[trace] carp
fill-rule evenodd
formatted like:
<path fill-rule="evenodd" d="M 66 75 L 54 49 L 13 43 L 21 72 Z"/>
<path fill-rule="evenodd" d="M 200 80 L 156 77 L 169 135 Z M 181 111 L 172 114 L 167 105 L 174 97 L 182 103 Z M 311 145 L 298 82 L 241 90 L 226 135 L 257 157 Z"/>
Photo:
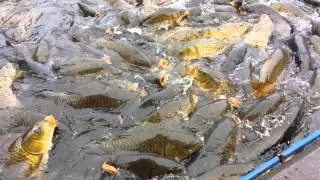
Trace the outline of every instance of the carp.
<path fill-rule="evenodd" d="M 225 51 L 230 45 L 226 43 L 223 41 L 213 38 L 209 39 L 197 39 L 190 41 L 180 50 L 178 54 L 179 58 L 183 60 L 188 61 L 201 58 L 213 58 Z"/>
<path fill-rule="evenodd" d="M 274 28 L 273 23 L 269 17 L 269 16 L 264 14 L 264 15 L 261 16 L 258 22 L 259 23 L 256 23 L 251 31 L 247 34 L 243 41 L 244 41 L 244 43 L 251 45 L 255 47 L 259 47 L 264 53 L 268 45 L 269 39 L 271 36 Z"/>
<path fill-rule="evenodd" d="M 275 88 L 275 84 L 277 81 L 279 77 L 288 64 L 289 62 L 289 58 L 287 54 L 281 49 L 276 49 L 278 50 L 274 51 L 272 55 L 266 60 L 261 69 L 260 72 L 259 80 L 251 82 L 251 87 L 253 90 L 253 94 L 255 97 L 259 97 L 264 96 L 271 93 Z M 250 63 L 249 67 L 250 71 L 250 77 L 252 77 L 252 67 Z"/>
<path fill-rule="evenodd" d="M 188 41 L 196 39 L 200 39 L 204 38 L 208 39 L 213 38 L 220 40 L 224 40 L 229 41 L 239 40 L 244 33 L 248 31 L 249 25 L 248 23 L 241 23 L 237 24 L 231 23 L 230 24 L 226 24 L 218 27 L 198 28 L 191 29 L 186 27 L 181 27 L 165 33 L 161 36 L 160 40 L 171 40 Z"/>
<path fill-rule="evenodd" d="M 37 123 L 23 134 L 23 135 L 19 137 L 9 146 L 8 151 L 8 159 L 5 165 L 5 172 L 3 173 L 5 176 L 10 172 L 10 168 L 15 168 L 19 167 L 19 169 L 23 168 L 23 177 L 18 178 L 31 178 L 38 176 L 44 169 L 49 157 L 48 153 L 51 148 L 54 131 L 57 125 L 57 121 L 51 114 L 50 116 L 46 116 L 43 120 Z M 19 174 L 17 170 L 13 171 L 18 174 L 8 174 L 8 177 L 15 177 Z"/>
<path fill-rule="evenodd" d="M 157 25 L 157 24 L 163 27 L 167 30 L 169 26 L 176 24 L 177 25 L 181 26 L 182 24 L 182 22 L 181 22 L 184 18 L 188 17 L 190 13 L 188 9 L 182 9 L 166 8 L 162 8 L 146 17 L 141 23 L 142 26 Z"/>
<path fill-rule="evenodd" d="M 172 160 L 181 161 L 187 158 L 192 154 L 196 152 L 201 148 L 201 144 L 192 136 L 184 133 L 178 132 L 169 132 L 165 130 L 152 130 L 154 131 L 138 132 L 131 132 L 130 134 L 124 135 L 115 139 L 108 140 L 101 143 L 101 148 L 107 152 L 111 153 L 127 151 L 134 151 L 142 153 L 148 153 L 158 155 Z"/>
<path fill-rule="evenodd" d="M 124 60 L 133 65 L 145 67 L 151 67 L 152 60 L 151 59 L 151 58 L 144 54 L 142 51 L 128 43 L 128 42 L 121 40 L 107 41 L 101 40 L 97 42 L 97 47 L 101 49 L 105 49 L 104 48 L 117 52 Z"/>

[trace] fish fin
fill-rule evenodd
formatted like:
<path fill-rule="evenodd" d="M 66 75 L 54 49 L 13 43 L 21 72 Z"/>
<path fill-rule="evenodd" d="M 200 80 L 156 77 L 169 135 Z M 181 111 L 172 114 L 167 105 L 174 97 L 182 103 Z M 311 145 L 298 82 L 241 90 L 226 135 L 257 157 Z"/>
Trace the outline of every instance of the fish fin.
<path fill-rule="evenodd" d="M 231 107 L 240 108 L 241 104 L 242 103 L 240 98 L 238 97 L 229 97 L 229 105 L 230 103 Z"/>
<path fill-rule="evenodd" d="M 154 18 L 154 15 L 150 14 L 140 22 L 140 26 L 145 27 L 149 26 L 147 22 L 148 21 L 153 18 Z"/>
<path fill-rule="evenodd" d="M 22 147 L 18 148 L 20 147 L 16 147 L 10 151 L 9 152 L 9 158 L 6 163 L 6 166 L 9 166 L 13 164 L 27 160 L 27 152 L 22 149 Z"/>
<path fill-rule="evenodd" d="M 110 164 L 109 164 L 106 162 L 105 161 L 102 165 L 102 169 L 107 172 L 113 176 L 117 175 L 119 171 L 120 168 L 116 168 Z"/>
<path fill-rule="evenodd" d="M 131 135 L 126 134 L 122 134 L 120 135 L 119 135 L 116 137 L 111 140 L 113 140 L 124 139 L 130 136 Z"/>
<path fill-rule="evenodd" d="M 252 81 L 251 86 L 253 90 L 253 94 L 252 95 L 257 98 L 260 97 L 262 97 L 269 94 L 274 91 L 274 90 L 276 86 L 276 84 L 275 83 L 261 82 L 253 82 Z"/>

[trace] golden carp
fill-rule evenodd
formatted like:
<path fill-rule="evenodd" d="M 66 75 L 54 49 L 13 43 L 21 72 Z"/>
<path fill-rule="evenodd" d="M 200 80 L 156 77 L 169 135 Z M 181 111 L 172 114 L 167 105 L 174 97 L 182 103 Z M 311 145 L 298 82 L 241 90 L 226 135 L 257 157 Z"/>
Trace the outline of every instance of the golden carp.
<path fill-rule="evenodd" d="M 271 37 L 273 30 L 274 26 L 272 21 L 268 15 L 263 14 L 260 18 L 258 22 L 258 23 L 255 24 L 252 30 L 252 31 L 249 32 L 244 39 L 244 43 L 260 48 L 264 53 L 268 45 L 269 39 Z"/>
<path fill-rule="evenodd" d="M 189 16 L 189 10 L 185 9 L 164 8 L 163 8 L 161 9 L 160 9 L 154 13 L 151 14 L 144 19 L 141 24 L 142 26 L 155 25 L 159 25 L 164 26 L 165 29 L 168 29 L 168 27 L 175 24 L 181 26 L 182 24 L 182 22 L 181 21 L 188 16 Z"/>
<path fill-rule="evenodd" d="M 276 83 L 280 75 L 286 67 L 289 61 L 289 58 L 287 54 L 281 49 L 277 49 L 265 62 L 262 67 L 260 71 L 260 74 L 259 79 L 260 80 L 251 82 L 251 86 L 254 92 L 253 95 L 256 97 L 260 97 L 269 94 L 273 91 L 275 87 L 275 83 Z M 252 70 L 250 70 L 250 75 L 252 78 Z M 252 69 L 252 66 L 250 65 L 249 69 Z"/>
<path fill-rule="evenodd" d="M 25 169 L 24 170 L 25 177 L 32 177 L 38 174 L 37 171 L 42 170 L 43 166 L 47 163 L 48 159 L 48 152 L 52 145 L 52 141 L 55 128 L 57 125 L 57 120 L 51 115 L 47 116 L 43 120 L 35 124 L 32 128 L 27 131 L 20 137 L 19 137 L 9 146 L 8 151 L 9 157 L 6 163 L 6 167 L 8 167 L 22 163 L 23 163 Z"/>
<path fill-rule="evenodd" d="M 190 40 L 206 38 L 208 39 L 213 38 L 220 40 L 233 41 L 240 40 L 241 36 L 247 31 L 249 27 L 249 23 L 243 23 L 239 24 L 229 23 L 231 24 L 226 24 L 218 27 L 196 28 L 193 29 L 185 27 L 181 27 L 165 33 L 160 37 L 160 40 L 164 41 L 169 40 L 173 40 L 173 41 L 177 40 L 182 41 L 190 41 Z"/>
<path fill-rule="evenodd" d="M 187 65 L 186 69 L 185 70 L 185 75 L 190 76 L 196 81 L 197 85 L 200 89 L 200 90 L 207 91 L 213 91 L 219 95 L 225 93 L 229 94 L 231 93 L 231 89 L 230 85 L 231 85 L 230 81 L 223 73 L 209 69 L 203 65 L 199 64 L 195 64 L 191 65 Z"/>
<path fill-rule="evenodd" d="M 224 95 L 228 97 L 229 102 L 232 107 L 240 107 L 241 102 L 239 98 L 235 96 L 235 92 L 228 77 L 226 76 L 222 73 L 221 72 L 212 70 L 200 64 L 194 64 L 192 65 L 188 65 L 185 69 L 185 75 L 190 76 L 196 81 L 196 84 L 201 91 L 207 92 L 211 92 L 212 95 L 214 99 L 220 96 L 220 95 Z"/>
<path fill-rule="evenodd" d="M 183 60 L 187 61 L 202 58 L 213 58 L 215 57 L 226 50 L 230 45 L 223 42 L 223 41 L 216 39 L 212 38 L 210 39 L 198 39 L 190 41 L 180 50 L 178 56 Z"/>

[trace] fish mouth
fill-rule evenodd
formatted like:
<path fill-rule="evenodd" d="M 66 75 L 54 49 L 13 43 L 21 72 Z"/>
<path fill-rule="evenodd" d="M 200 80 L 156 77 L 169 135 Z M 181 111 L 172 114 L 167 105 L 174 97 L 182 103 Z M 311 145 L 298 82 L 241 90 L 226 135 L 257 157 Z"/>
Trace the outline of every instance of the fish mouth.
<path fill-rule="evenodd" d="M 58 122 L 57 121 L 54 117 L 53 115 L 49 115 L 51 116 L 46 116 L 45 118 L 45 122 L 49 124 L 50 127 L 55 128 L 56 127 Z"/>

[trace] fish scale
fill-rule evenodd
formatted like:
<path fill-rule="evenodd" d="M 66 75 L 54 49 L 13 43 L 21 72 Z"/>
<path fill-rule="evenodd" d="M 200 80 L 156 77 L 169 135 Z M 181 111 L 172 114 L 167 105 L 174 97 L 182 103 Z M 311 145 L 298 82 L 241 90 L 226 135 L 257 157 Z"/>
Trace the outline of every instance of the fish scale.
<path fill-rule="evenodd" d="M 60 70 L 61 73 L 67 75 L 85 75 L 97 73 L 103 70 L 102 63 L 103 62 L 95 62 L 93 63 L 87 63 L 79 64 L 67 67 L 64 68 Z"/>
<path fill-rule="evenodd" d="M 152 132 L 148 131 L 143 132 L 135 133 L 129 136 L 119 139 L 113 139 L 106 141 L 101 144 L 101 148 L 105 150 L 106 152 L 111 153 L 119 152 L 124 151 L 137 151 L 141 153 L 148 153 L 160 155 L 170 159 L 176 160 L 177 158 L 180 160 L 185 158 L 194 152 L 198 150 L 201 146 L 193 137 L 186 134 L 178 133 L 166 132 L 162 132 L 154 131 Z M 174 135 L 174 139 L 171 139 L 170 135 Z"/>
<path fill-rule="evenodd" d="M 217 27 L 196 28 L 192 29 L 184 27 L 183 28 L 175 29 L 166 33 L 164 33 L 160 39 L 165 40 L 171 40 L 188 41 L 198 39 L 208 39 L 215 38 L 219 40 L 225 40 L 230 41 L 240 40 L 241 36 L 247 31 L 249 27 L 249 23 L 244 23 L 242 24 L 228 24 Z"/>
<path fill-rule="evenodd" d="M 72 107 L 77 109 L 88 108 L 116 108 L 122 105 L 123 103 L 123 101 L 117 99 L 101 94 L 99 95 L 95 95 L 83 96 L 73 95 L 69 96 L 66 98 L 61 99 L 62 103 L 65 103 Z"/>
<path fill-rule="evenodd" d="M 254 96 L 259 97 L 264 96 L 273 92 L 275 88 L 275 84 L 283 71 L 286 67 L 288 63 L 288 57 L 286 53 L 281 49 L 277 49 L 271 56 L 270 58 L 266 60 L 262 67 L 260 71 L 260 76 L 259 81 L 257 81 L 251 82 L 251 88 L 252 86 Z"/>
<path fill-rule="evenodd" d="M 184 17 L 189 15 L 189 11 L 188 10 L 184 10 L 171 8 L 162 8 L 164 9 L 160 9 L 156 12 L 150 15 L 143 20 L 142 25 L 150 25 L 157 24 L 166 23 L 169 25 L 171 25 L 176 22 L 180 22 Z"/>
<path fill-rule="evenodd" d="M 272 83 L 276 82 L 278 78 L 288 63 L 288 58 L 284 53 L 282 50 L 276 50 L 269 59 L 265 62 L 260 73 L 260 82 L 267 82 Z"/>
<path fill-rule="evenodd" d="M 78 75 L 84 75 L 97 73 L 103 70 L 103 68 L 101 67 L 92 67 L 94 68 L 82 70 L 78 71 Z"/>
<path fill-rule="evenodd" d="M 172 24 L 174 20 L 173 19 L 170 15 L 161 15 L 155 18 L 150 19 L 150 20 L 149 24 L 153 24 L 162 22 L 167 21 L 168 21 L 168 24 Z"/>
<path fill-rule="evenodd" d="M 188 42 L 185 46 L 179 53 L 180 57 L 185 60 L 191 60 L 205 57 L 212 58 L 223 52 L 229 45 L 220 40 L 215 39 L 211 38 L 213 39 L 199 39 L 193 40 Z"/>

